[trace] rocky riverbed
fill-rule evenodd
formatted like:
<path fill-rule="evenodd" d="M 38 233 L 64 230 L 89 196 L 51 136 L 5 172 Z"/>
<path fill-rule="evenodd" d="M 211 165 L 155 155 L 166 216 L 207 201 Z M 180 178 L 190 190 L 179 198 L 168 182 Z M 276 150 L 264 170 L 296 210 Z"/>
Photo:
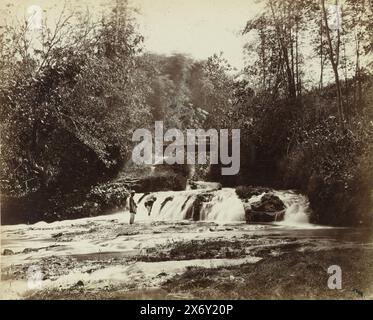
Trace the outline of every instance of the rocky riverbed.
<path fill-rule="evenodd" d="M 288 298 L 312 299 L 317 298 L 344 299 L 373 299 L 373 271 L 371 265 L 373 258 L 372 230 L 328 228 L 314 225 L 286 226 L 280 223 L 247 225 L 243 222 L 226 223 L 183 221 L 139 221 L 132 226 L 128 225 L 128 211 L 110 215 L 49 223 L 41 222 L 31 225 L 1 226 L 1 298 L 32 299 L 95 299 L 99 298 L 120 299 L 142 298 L 146 299 L 223 298 L 233 299 Z M 342 290 L 332 290 L 327 287 L 328 276 L 327 269 L 330 265 L 339 265 L 342 270 Z"/>

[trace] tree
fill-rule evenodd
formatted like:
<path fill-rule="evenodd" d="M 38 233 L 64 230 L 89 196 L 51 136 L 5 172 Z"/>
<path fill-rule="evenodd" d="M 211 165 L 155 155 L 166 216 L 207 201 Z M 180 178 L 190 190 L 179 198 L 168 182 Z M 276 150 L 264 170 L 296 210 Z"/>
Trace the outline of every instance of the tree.
<path fill-rule="evenodd" d="M 139 65 L 139 55 L 143 38 L 136 31 L 126 1 L 118 1 L 101 20 L 94 21 L 87 15 L 81 17 L 76 13 L 63 10 L 53 31 L 44 24 L 40 31 L 41 47 L 27 41 L 30 31 L 26 24 L 16 27 L 8 26 L 1 42 L 3 67 L 1 71 L 6 81 L 0 89 L 1 111 L 1 124 L 3 151 L 1 156 L 2 170 L 1 175 L 6 182 L 6 188 L 15 193 L 26 193 L 34 191 L 58 189 L 71 190 L 78 186 L 90 185 L 113 176 L 117 173 L 123 162 L 129 155 L 133 129 L 147 124 L 147 119 L 151 121 L 149 108 L 146 102 L 146 97 L 150 89 L 147 77 Z M 75 19 L 74 28 L 70 23 L 71 19 Z"/>
<path fill-rule="evenodd" d="M 322 13 L 325 27 L 325 31 L 327 39 L 329 50 L 329 59 L 334 73 L 336 89 L 337 97 L 337 104 L 339 121 L 342 131 L 344 131 L 345 124 L 344 126 L 345 119 L 342 101 L 342 95 L 340 82 L 339 77 L 339 70 L 338 72 L 340 57 L 340 28 L 338 25 L 336 29 L 337 35 L 337 39 L 336 44 L 334 49 L 332 41 L 331 32 L 329 25 L 327 12 L 325 6 L 325 0 L 320 0 L 321 2 Z"/>
<path fill-rule="evenodd" d="M 368 67 L 372 65 L 371 54 L 373 50 L 372 40 L 373 34 L 373 14 L 371 1 L 362 0 L 358 1 L 346 0 L 344 4 L 344 14 L 343 25 L 346 30 L 349 30 L 349 37 L 348 41 L 354 43 L 353 54 L 353 59 L 350 63 L 354 65 L 354 76 L 353 74 L 354 82 L 354 106 L 355 110 L 360 112 L 363 108 L 362 91 L 362 86 L 365 72 L 364 67 L 361 62 L 363 59 L 368 61 L 364 65 Z"/>
<path fill-rule="evenodd" d="M 222 53 L 219 54 L 215 54 L 207 59 L 203 67 L 206 79 L 204 86 L 206 90 L 206 100 L 208 105 L 206 107 L 209 112 L 209 117 L 208 115 L 206 126 L 213 128 L 228 128 L 231 124 L 230 120 L 233 112 L 233 102 L 234 82 L 232 76 L 228 74 L 232 69 L 227 60 L 224 58 Z"/>
<path fill-rule="evenodd" d="M 246 50 L 249 55 L 255 54 L 256 59 L 251 60 L 254 62 L 246 70 L 254 76 L 259 76 L 261 89 L 270 93 L 272 97 L 280 94 L 284 94 L 293 101 L 297 101 L 301 98 L 302 92 L 302 68 L 303 60 L 301 46 L 301 34 L 304 30 L 307 23 L 307 18 L 313 7 L 313 2 L 308 0 L 296 1 L 289 1 L 267 0 L 265 10 L 257 17 L 248 21 L 243 33 L 254 35 L 254 39 L 251 44 L 246 44 Z"/>

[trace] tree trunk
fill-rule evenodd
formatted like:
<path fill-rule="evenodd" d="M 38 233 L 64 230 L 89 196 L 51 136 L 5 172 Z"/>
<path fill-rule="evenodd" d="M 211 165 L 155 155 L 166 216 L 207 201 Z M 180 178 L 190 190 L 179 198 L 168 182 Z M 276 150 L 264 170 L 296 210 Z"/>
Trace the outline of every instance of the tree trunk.
<path fill-rule="evenodd" d="M 261 32 L 261 36 L 260 34 L 261 40 L 261 51 L 262 75 L 262 80 L 263 90 L 266 90 L 266 65 L 265 48 L 265 41 L 266 41 L 264 32 Z"/>
<path fill-rule="evenodd" d="M 299 64 L 299 51 L 298 36 L 299 32 L 298 27 L 299 29 L 298 21 L 297 19 L 296 24 L 296 30 L 295 49 L 295 55 L 296 73 L 296 80 L 297 96 L 301 98 L 302 94 L 302 90 L 300 77 Z"/>
<path fill-rule="evenodd" d="M 273 19 L 274 19 L 276 30 L 278 40 L 285 64 L 286 73 L 287 77 L 288 89 L 289 97 L 295 99 L 296 97 L 296 91 L 294 78 L 294 74 L 292 73 L 291 64 L 289 57 L 288 47 L 285 44 L 283 39 L 283 35 L 276 17 L 272 1 L 270 1 L 270 5 Z"/>
<path fill-rule="evenodd" d="M 345 89 L 346 105 L 345 110 L 347 117 L 348 120 L 349 118 L 349 117 L 351 113 L 351 108 L 349 102 L 349 97 L 348 78 L 348 74 L 347 63 L 346 48 L 345 41 L 343 44 L 344 66 L 344 73 Z"/>
<path fill-rule="evenodd" d="M 333 71 L 335 79 L 337 98 L 338 115 L 340 126 L 342 131 L 344 131 L 344 119 L 345 121 L 342 102 L 341 88 L 340 84 L 338 71 L 339 57 L 339 53 L 340 33 L 338 29 L 338 38 L 337 42 L 338 42 L 336 50 L 336 56 L 334 59 L 334 52 L 328 24 L 328 20 L 326 11 L 325 6 L 325 0 L 321 0 L 322 9 L 325 26 L 327 40 L 329 48 L 329 56 Z"/>
<path fill-rule="evenodd" d="M 361 108 L 362 96 L 361 74 L 360 69 L 360 45 L 359 41 L 357 41 L 356 58 L 356 64 L 355 79 L 357 91 L 356 108 L 356 110 L 359 110 Z"/>
<path fill-rule="evenodd" d="M 321 18 L 320 23 L 320 78 L 319 89 L 322 90 L 323 86 L 323 74 L 324 68 L 323 51 L 323 27 L 322 29 L 323 23 Z"/>

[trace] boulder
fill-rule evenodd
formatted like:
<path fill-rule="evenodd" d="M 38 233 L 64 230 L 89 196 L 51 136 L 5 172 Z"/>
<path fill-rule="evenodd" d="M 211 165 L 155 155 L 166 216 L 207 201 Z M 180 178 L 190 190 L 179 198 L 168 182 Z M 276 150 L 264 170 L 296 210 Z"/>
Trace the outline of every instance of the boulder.
<path fill-rule="evenodd" d="M 63 236 L 63 233 L 61 232 L 59 233 L 54 234 L 53 233 L 52 238 L 58 238 Z"/>
<path fill-rule="evenodd" d="M 282 221 L 284 218 L 285 211 L 273 212 L 259 212 L 250 210 L 246 210 L 245 213 L 246 223 L 262 223 L 269 222 Z"/>
<path fill-rule="evenodd" d="M 283 220 L 285 212 L 285 206 L 281 199 L 273 194 L 269 193 L 262 196 L 260 200 L 251 204 L 245 204 L 245 215 L 247 223 L 258 222 L 268 222 L 279 221 Z"/>
<path fill-rule="evenodd" d="M 8 249 L 4 249 L 2 255 L 13 255 L 14 253 L 12 250 Z"/>
<path fill-rule="evenodd" d="M 266 193 L 268 194 L 263 195 L 261 199 L 251 205 L 251 209 L 255 211 L 273 212 L 280 211 L 285 209 L 285 206 L 278 196 L 275 195 L 270 193 Z"/>
<path fill-rule="evenodd" d="M 82 280 L 80 280 L 74 285 L 77 286 L 81 286 L 79 287 L 84 286 L 84 284 Z"/>

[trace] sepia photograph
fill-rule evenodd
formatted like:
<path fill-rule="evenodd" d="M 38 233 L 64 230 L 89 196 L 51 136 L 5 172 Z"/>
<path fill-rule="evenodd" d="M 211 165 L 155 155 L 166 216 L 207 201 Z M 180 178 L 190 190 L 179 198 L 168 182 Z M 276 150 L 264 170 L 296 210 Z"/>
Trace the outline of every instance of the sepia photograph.
<path fill-rule="evenodd" d="M 139 300 L 135 314 L 174 318 L 179 314 L 228 316 L 238 309 L 234 301 L 273 300 L 373 300 L 373 0 L 0 0 L 0 296 L 1 300 Z M 185 302 L 182 310 L 172 305 L 176 300 Z M 170 301 L 163 306 L 151 301 Z"/>

